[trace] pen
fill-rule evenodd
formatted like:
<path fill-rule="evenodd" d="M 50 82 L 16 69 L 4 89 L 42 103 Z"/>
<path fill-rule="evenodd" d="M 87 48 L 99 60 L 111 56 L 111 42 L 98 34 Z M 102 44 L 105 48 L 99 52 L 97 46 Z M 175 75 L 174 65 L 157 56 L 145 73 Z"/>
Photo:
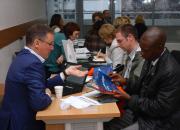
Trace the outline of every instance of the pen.
<path fill-rule="evenodd" d="M 101 51 L 101 48 L 97 54 L 97 57 L 100 55 Z"/>

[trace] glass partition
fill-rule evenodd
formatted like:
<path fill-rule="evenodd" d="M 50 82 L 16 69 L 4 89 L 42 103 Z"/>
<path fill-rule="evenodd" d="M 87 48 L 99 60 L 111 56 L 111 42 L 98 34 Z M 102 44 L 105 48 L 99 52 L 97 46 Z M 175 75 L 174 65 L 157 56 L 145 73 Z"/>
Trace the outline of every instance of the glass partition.
<path fill-rule="evenodd" d="M 61 14 L 61 15 L 65 21 L 76 21 L 76 0 L 47 0 L 47 11 L 48 21 L 50 21 L 52 15 L 56 13 L 57 14 Z"/>
<path fill-rule="evenodd" d="M 173 38 L 176 41 L 180 40 L 179 33 L 180 35 L 180 0 L 47 0 L 47 10 L 48 22 L 54 13 L 58 13 L 62 15 L 65 21 L 66 22 L 70 21 L 74 21 L 78 23 L 80 25 L 81 29 L 81 36 L 85 35 L 87 31 L 92 23 L 92 14 L 97 11 L 102 11 L 106 9 L 109 9 L 112 15 L 112 19 L 118 16 L 129 16 L 132 22 L 132 24 L 134 24 L 134 20 L 136 16 L 140 14 L 144 16 L 146 24 L 149 26 L 155 25 L 156 26 L 160 26 L 166 29 L 168 34 L 173 36 L 169 36 L 170 41 L 174 41 Z"/>
<path fill-rule="evenodd" d="M 109 9 L 110 3 L 110 1 L 108 0 L 83 0 L 83 10 L 84 24 L 85 24 L 87 25 L 92 24 L 92 15 L 94 12 L 101 11 L 101 12 L 106 9 Z"/>

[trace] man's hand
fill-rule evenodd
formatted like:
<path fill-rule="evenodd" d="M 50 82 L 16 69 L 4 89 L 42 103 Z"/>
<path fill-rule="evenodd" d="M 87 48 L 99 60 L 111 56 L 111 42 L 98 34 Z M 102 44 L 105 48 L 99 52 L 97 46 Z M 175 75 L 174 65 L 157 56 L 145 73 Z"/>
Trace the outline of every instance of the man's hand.
<path fill-rule="evenodd" d="M 65 71 L 67 75 L 74 75 L 75 76 L 82 77 L 86 75 L 87 75 L 88 71 L 83 71 L 79 70 L 81 67 L 81 65 L 75 65 L 77 66 L 72 66 L 68 67 Z"/>
<path fill-rule="evenodd" d="M 96 84 L 92 83 L 93 88 L 97 89 L 99 91 L 104 94 L 112 95 L 117 98 L 121 99 L 130 100 L 131 96 L 125 92 L 122 88 L 118 87 L 118 91 L 116 90 L 110 91 L 106 91 L 99 88 Z"/>
<path fill-rule="evenodd" d="M 50 97 L 51 97 L 51 93 L 50 89 L 46 88 L 45 91 L 46 94 Z"/>
<path fill-rule="evenodd" d="M 122 99 L 130 100 L 131 96 L 124 91 L 120 90 L 119 89 L 120 92 L 113 91 L 114 95 L 113 96 L 117 98 Z"/>
<path fill-rule="evenodd" d="M 109 73 L 109 77 L 113 78 L 112 79 L 112 83 L 113 82 L 116 84 L 118 82 L 124 85 L 125 83 L 126 85 L 126 79 L 124 78 L 120 75 L 116 73 Z"/>

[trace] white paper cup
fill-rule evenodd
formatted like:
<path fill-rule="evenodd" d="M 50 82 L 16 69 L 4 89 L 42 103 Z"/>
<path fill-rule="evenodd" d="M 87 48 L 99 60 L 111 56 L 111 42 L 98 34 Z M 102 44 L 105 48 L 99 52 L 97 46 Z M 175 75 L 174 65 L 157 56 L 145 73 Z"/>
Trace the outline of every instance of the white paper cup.
<path fill-rule="evenodd" d="M 63 90 L 63 86 L 56 86 L 54 87 L 55 89 L 56 98 L 61 99 L 62 98 Z"/>

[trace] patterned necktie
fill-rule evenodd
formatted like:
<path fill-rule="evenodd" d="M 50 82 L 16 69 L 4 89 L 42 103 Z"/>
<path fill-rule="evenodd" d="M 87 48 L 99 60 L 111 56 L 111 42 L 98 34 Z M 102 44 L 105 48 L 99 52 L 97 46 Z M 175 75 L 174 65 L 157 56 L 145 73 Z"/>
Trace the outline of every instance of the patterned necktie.
<path fill-rule="evenodd" d="M 125 63 L 125 65 L 122 75 L 123 73 L 123 75 L 126 79 L 126 73 L 129 73 L 129 69 L 130 69 L 128 66 L 129 63 L 131 59 L 128 55 Z"/>

